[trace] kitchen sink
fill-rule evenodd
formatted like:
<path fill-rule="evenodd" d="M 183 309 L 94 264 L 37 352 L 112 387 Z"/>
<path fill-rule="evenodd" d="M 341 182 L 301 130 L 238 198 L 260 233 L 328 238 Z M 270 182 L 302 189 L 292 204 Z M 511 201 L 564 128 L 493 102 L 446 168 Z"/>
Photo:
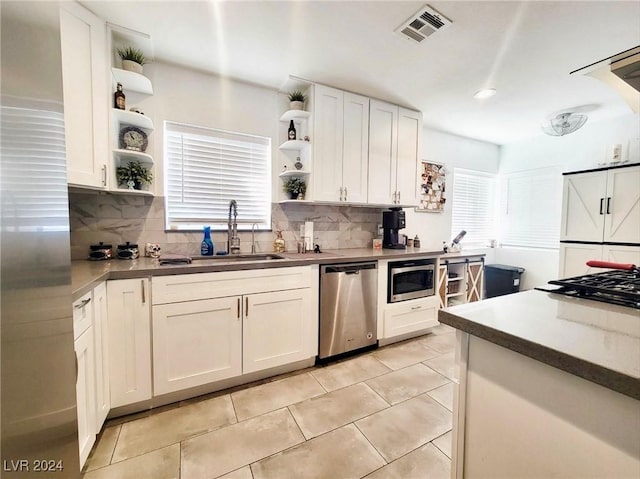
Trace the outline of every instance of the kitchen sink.
<path fill-rule="evenodd" d="M 197 261 L 226 262 L 237 262 L 260 261 L 280 260 L 285 258 L 281 256 L 274 254 L 241 254 L 237 255 L 225 255 L 205 256 L 191 257 L 192 261 L 196 262 Z"/>

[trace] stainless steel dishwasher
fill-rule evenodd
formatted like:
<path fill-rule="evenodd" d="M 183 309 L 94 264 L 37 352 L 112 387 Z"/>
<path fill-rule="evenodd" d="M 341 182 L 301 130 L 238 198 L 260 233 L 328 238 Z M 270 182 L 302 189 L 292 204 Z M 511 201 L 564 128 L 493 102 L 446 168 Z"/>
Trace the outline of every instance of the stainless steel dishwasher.
<path fill-rule="evenodd" d="M 326 265 L 321 267 L 320 280 L 320 322 L 319 359 L 326 358 L 372 345 L 377 343 L 377 333 L 376 329 L 377 321 L 376 307 L 377 297 L 377 263 L 373 262 Z"/>

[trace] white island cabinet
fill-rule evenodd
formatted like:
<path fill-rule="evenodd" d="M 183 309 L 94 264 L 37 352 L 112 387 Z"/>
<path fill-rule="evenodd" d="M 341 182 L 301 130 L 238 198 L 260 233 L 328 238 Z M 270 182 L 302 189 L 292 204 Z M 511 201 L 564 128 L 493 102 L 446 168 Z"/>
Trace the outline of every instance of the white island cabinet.
<path fill-rule="evenodd" d="M 166 394 L 292 363 L 314 357 L 317 353 L 317 265 L 313 266 L 161 276 L 153 278 L 153 359 L 154 395 Z"/>
<path fill-rule="evenodd" d="M 450 308 L 439 313 L 439 321 L 458 329 L 457 339 L 452 450 L 452 478 L 475 478 L 498 477 L 520 478 L 637 477 L 640 470 L 640 329 L 637 312 L 632 308 L 573 298 L 532 290 Z"/>

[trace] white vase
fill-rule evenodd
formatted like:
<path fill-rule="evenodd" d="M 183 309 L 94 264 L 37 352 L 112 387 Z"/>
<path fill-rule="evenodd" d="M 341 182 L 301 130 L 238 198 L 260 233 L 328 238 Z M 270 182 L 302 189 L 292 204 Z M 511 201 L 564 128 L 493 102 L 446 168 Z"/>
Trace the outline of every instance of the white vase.
<path fill-rule="evenodd" d="M 304 102 L 300 101 L 291 101 L 290 104 L 290 109 L 293 110 L 303 110 L 304 106 Z"/>
<path fill-rule="evenodd" d="M 122 60 L 122 66 L 124 70 L 132 71 L 136 73 L 141 74 L 143 73 L 143 66 L 136 62 L 129 60 Z"/>

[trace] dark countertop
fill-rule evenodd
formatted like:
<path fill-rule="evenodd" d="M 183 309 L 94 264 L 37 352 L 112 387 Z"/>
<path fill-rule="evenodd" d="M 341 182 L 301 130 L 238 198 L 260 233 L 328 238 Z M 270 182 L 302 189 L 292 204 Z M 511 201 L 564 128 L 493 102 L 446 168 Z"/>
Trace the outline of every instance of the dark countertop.
<path fill-rule="evenodd" d="M 631 397 L 640 400 L 640 311 L 627 307 L 612 305 L 591 300 L 571 298 L 541 291 L 532 290 L 456 306 L 439 311 L 438 321 L 465 332 Z"/>
<path fill-rule="evenodd" d="M 123 260 L 115 259 L 104 261 L 77 260 L 72 262 L 72 288 L 74 301 L 101 282 L 110 279 L 127 279 L 154 276 L 224 271 L 300 266 L 315 264 L 327 264 L 374 260 L 395 260 L 436 257 L 448 258 L 482 256 L 485 252 L 472 250 L 443 255 L 442 251 L 430 251 L 412 248 L 401 250 L 362 248 L 329 250 L 320 253 L 278 253 L 285 259 L 245 261 L 230 261 L 224 256 L 216 256 L 195 260 L 191 264 L 169 265 L 160 265 L 157 259 L 142 257 L 135 260 Z M 268 252 L 259 254 L 276 254 Z"/>

